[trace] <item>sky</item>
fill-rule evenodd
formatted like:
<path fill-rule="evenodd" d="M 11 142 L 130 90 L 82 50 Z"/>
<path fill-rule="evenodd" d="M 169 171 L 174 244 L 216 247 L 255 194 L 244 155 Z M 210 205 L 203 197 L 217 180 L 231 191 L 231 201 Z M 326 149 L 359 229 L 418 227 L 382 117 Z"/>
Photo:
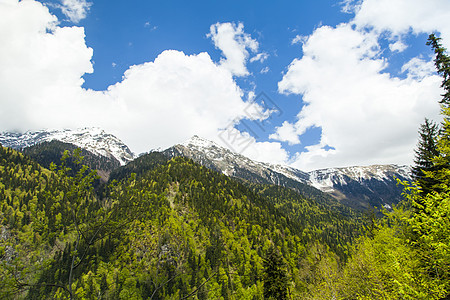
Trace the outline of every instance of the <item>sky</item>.
<path fill-rule="evenodd" d="M 450 48 L 450 0 L 424 0 L 218 1 L 155 1 L 133 0 L 124 1 L 72 0 L 0 0 L 0 131 L 24 132 L 29 130 L 98 127 L 117 136 L 137 154 L 157 149 L 164 149 L 198 135 L 258 161 L 288 165 L 306 171 L 323 168 L 378 164 L 412 164 L 418 136 L 417 130 L 425 117 L 440 122 L 441 79 L 435 72 L 432 50 L 425 43 L 430 32 L 440 36 L 445 47 Z"/>

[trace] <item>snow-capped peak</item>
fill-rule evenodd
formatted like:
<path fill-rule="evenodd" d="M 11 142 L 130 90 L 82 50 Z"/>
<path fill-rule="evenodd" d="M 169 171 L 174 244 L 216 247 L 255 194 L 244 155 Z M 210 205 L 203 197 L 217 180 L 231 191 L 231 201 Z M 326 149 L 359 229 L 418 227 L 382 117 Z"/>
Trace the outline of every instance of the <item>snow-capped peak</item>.
<path fill-rule="evenodd" d="M 196 135 L 194 135 L 188 140 L 180 144 L 181 145 L 187 147 L 193 147 L 206 149 L 210 148 L 214 146 L 216 147 L 220 147 L 219 145 L 214 142 L 200 137 Z"/>
<path fill-rule="evenodd" d="M 108 157 L 112 157 L 118 160 L 123 165 L 135 158 L 135 156 L 127 146 L 123 142 L 113 135 L 106 133 L 103 129 L 95 127 L 87 127 L 76 129 L 50 130 L 28 131 L 24 133 L 14 133 L 6 132 L 0 133 L 0 143 L 4 146 L 18 149 L 31 146 L 48 141 L 57 140 L 66 143 L 70 143 L 89 151 L 97 155 Z"/>
<path fill-rule="evenodd" d="M 324 191 L 332 190 L 334 185 L 340 185 L 342 186 L 347 184 L 350 179 L 361 183 L 366 180 L 376 180 L 380 181 L 393 180 L 393 175 L 400 175 L 405 178 L 410 179 L 410 168 L 407 166 L 400 166 L 391 164 L 389 165 L 354 166 L 350 167 L 332 168 L 316 170 L 309 172 L 311 184 L 315 187 Z"/>

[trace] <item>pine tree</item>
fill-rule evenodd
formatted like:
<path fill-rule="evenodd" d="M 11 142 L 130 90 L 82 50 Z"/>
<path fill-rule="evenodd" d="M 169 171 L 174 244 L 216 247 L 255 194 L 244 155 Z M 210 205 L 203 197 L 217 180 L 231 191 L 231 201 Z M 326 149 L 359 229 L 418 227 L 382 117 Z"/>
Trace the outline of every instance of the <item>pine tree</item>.
<path fill-rule="evenodd" d="M 437 147 L 438 125 L 426 118 L 424 123 L 421 126 L 419 132 L 419 140 L 415 154 L 414 165 L 412 169 L 412 176 L 420 188 L 421 189 L 421 193 L 425 195 L 432 191 L 436 181 L 431 178 L 426 176 L 426 172 L 432 171 L 436 169 L 433 159 L 439 155 Z"/>

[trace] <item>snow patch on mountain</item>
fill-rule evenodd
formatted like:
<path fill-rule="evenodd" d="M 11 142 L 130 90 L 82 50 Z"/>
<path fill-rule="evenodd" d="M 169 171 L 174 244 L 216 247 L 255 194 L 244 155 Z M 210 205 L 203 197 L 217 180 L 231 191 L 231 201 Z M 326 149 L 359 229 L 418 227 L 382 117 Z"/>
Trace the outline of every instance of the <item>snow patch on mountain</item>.
<path fill-rule="evenodd" d="M 394 181 L 394 176 L 400 176 L 407 179 L 411 179 L 410 172 L 410 168 L 407 166 L 400 166 L 393 164 L 388 165 L 355 166 L 351 167 L 337 168 L 322 169 L 309 172 L 309 180 L 311 185 L 323 191 L 329 192 L 333 191 L 335 186 L 342 186 L 346 185 L 352 180 L 364 185 L 365 181 L 376 180 L 381 182 Z"/>
<path fill-rule="evenodd" d="M 3 146 L 16 149 L 20 149 L 49 141 L 56 140 L 66 143 L 70 143 L 89 151 L 95 154 L 110 158 L 115 158 L 123 165 L 135 158 L 134 153 L 119 139 L 113 135 L 107 133 L 102 129 L 94 127 L 90 127 L 88 128 L 82 128 L 73 130 L 69 129 L 59 130 L 50 130 L 28 131 L 24 133 L 18 133 L 6 132 L 0 133 L 0 142 Z"/>
<path fill-rule="evenodd" d="M 362 184 L 366 181 L 373 180 L 377 180 L 381 182 L 393 181 L 394 175 L 400 175 L 405 178 L 410 178 L 410 170 L 408 166 L 386 165 L 358 166 L 339 168 L 333 168 L 323 169 L 306 172 L 287 166 L 270 164 L 254 161 L 240 154 L 236 153 L 213 142 L 194 135 L 192 138 L 174 147 L 187 156 L 201 163 L 207 163 L 212 165 L 226 175 L 233 176 L 234 172 L 237 167 L 245 169 L 253 173 L 270 178 L 276 185 L 276 174 L 281 174 L 293 180 L 311 185 L 325 192 L 333 192 L 335 186 L 345 186 L 351 181 L 355 181 Z"/>

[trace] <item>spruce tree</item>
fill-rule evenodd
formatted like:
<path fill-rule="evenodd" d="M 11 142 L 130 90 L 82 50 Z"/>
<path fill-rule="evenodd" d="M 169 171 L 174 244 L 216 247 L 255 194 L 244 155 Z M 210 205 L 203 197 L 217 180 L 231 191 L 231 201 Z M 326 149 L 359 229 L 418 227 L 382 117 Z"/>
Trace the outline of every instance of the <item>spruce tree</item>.
<path fill-rule="evenodd" d="M 410 187 L 411 192 L 407 197 L 415 210 L 406 221 L 411 231 L 410 242 L 420 256 L 420 263 L 418 275 L 423 278 L 418 279 L 423 282 L 429 294 L 429 299 L 450 299 L 450 224 L 449 220 L 450 212 L 450 80 L 450 57 L 446 54 L 446 50 L 440 43 L 440 39 L 431 34 L 427 44 L 431 45 L 436 55 L 435 64 L 438 72 L 443 78 L 442 87 L 445 92 L 441 101 L 441 113 L 444 118 L 442 125 L 442 130 L 438 132 L 437 143 L 438 155 L 432 159 L 434 169 L 424 172 L 427 178 L 435 182 L 427 195 L 420 191 Z"/>
<path fill-rule="evenodd" d="M 285 269 L 285 265 L 282 257 L 278 251 L 275 246 L 271 246 L 268 250 L 264 259 L 264 278 L 263 276 L 264 284 L 264 299 L 273 299 L 282 300 L 287 299 L 287 288 L 288 280 Z"/>
<path fill-rule="evenodd" d="M 436 169 L 433 160 L 439 153 L 437 147 L 438 125 L 432 121 L 431 121 L 426 118 L 424 123 L 421 126 L 419 132 L 419 140 L 415 154 L 414 165 L 412 169 L 412 176 L 421 190 L 421 194 L 427 194 L 432 191 L 436 181 L 431 178 L 426 176 L 426 172 L 434 171 Z"/>
<path fill-rule="evenodd" d="M 434 60 L 437 72 L 443 78 L 441 86 L 443 88 L 444 92 L 440 101 L 441 105 L 441 114 L 444 118 L 442 125 L 442 129 L 438 135 L 437 147 L 440 154 L 433 160 L 436 169 L 433 175 L 429 174 L 432 177 L 442 186 L 446 186 L 450 180 L 450 172 L 447 171 L 450 169 L 450 56 L 446 53 L 446 49 L 441 44 L 441 38 L 436 37 L 433 33 L 429 37 L 427 44 L 431 46 L 434 51 L 436 56 Z"/>
<path fill-rule="evenodd" d="M 431 46 L 435 53 L 435 60 L 434 60 L 437 72 L 443 78 L 441 86 L 445 91 L 442 100 L 439 102 L 448 108 L 450 104 L 450 57 L 446 53 L 446 49 L 442 46 L 441 42 L 441 38 L 436 37 L 435 34 L 430 34 L 428 40 L 427 45 Z"/>

